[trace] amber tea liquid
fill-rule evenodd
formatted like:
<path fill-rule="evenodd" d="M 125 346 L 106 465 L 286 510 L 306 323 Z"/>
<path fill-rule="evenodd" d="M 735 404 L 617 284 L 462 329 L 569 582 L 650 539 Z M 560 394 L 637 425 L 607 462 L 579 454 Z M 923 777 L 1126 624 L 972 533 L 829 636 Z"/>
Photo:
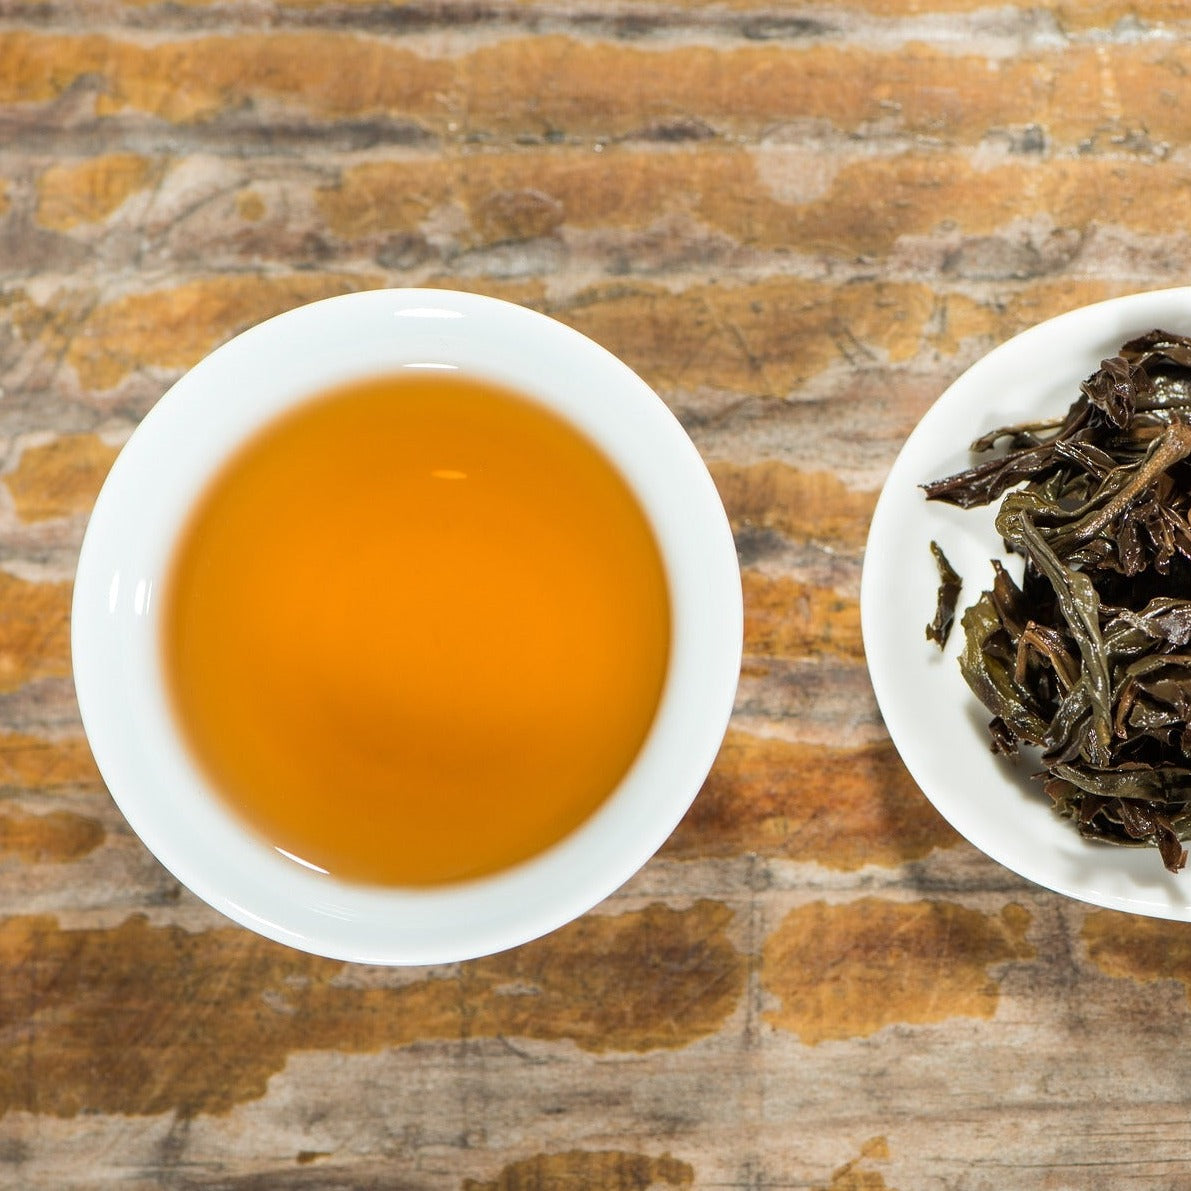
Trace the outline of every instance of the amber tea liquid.
<path fill-rule="evenodd" d="M 428 885 L 492 873 L 542 851 L 581 824 L 619 784 L 646 739 L 660 699 L 669 655 L 670 607 L 664 567 L 651 528 L 626 483 L 600 452 L 563 420 L 521 396 L 457 374 L 412 370 L 335 390 L 285 415 L 238 452 L 205 492 L 181 536 L 164 589 L 162 654 L 166 681 L 182 736 L 213 787 L 262 838 L 287 854 L 345 880 L 387 885 Z"/>

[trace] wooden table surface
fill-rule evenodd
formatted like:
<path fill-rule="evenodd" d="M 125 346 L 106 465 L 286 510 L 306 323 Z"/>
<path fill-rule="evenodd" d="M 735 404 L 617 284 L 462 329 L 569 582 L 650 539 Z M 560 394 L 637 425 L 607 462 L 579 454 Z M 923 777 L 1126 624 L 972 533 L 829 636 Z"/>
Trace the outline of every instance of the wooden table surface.
<path fill-rule="evenodd" d="M 916 420 L 954 377 L 997 342 L 1042 318 L 1102 297 L 1185 282 L 1191 262 L 1191 9 L 1185 0 L 786 0 L 0 0 L 0 1185 L 17 1187 L 356 1188 L 564 1191 L 734 1187 L 862 1191 L 1191 1188 L 1191 928 L 1095 910 L 1029 886 L 958 839 L 914 787 L 887 740 L 866 675 L 856 606 L 866 527 L 885 472 Z M 746 656 L 734 718 L 717 764 L 690 814 L 653 863 L 592 913 L 545 939 L 488 960 L 433 969 L 366 969 L 308 957 L 235 928 L 178 886 L 133 836 L 105 792 L 82 736 L 69 671 L 69 599 L 78 546 L 95 493 L 120 444 L 176 376 L 237 330 L 305 300 L 379 285 L 468 288 L 530 304 L 590 334 L 639 370 L 678 414 L 711 467 L 737 533 L 746 604 Z"/>

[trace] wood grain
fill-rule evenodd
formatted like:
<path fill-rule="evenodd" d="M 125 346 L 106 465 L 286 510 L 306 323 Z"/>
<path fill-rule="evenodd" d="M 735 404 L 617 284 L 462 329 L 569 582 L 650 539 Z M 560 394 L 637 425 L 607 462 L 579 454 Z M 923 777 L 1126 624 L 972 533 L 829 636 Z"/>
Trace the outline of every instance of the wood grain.
<path fill-rule="evenodd" d="M 605 0 L 0 0 L 0 1187 L 447 1189 L 475 1191 L 612 1191 L 712 1187 L 830 1191 L 1191 1191 L 1185 1038 L 1191 1022 L 1188 928 L 1088 909 L 1026 884 L 962 842 L 919 794 L 886 737 L 865 672 L 857 596 L 868 519 L 897 447 L 945 385 L 994 344 L 1040 319 L 1103 297 L 1184 282 L 1190 270 L 1191 10 L 1180 0 L 822 0 Z M 592 335 L 655 385 L 702 451 L 727 507 L 743 567 L 747 650 L 733 725 L 700 798 L 653 863 L 593 913 L 542 941 L 471 965 L 391 971 L 314 960 L 236 929 L 181 888 L 139 845 L 104 790 L 82 734 L 69 676 L 70 585 L 88 512 L 116 451 L 176 376 L 235 332 L 302 301 L 382 285 L 452 286 L 524 302 Z"/>

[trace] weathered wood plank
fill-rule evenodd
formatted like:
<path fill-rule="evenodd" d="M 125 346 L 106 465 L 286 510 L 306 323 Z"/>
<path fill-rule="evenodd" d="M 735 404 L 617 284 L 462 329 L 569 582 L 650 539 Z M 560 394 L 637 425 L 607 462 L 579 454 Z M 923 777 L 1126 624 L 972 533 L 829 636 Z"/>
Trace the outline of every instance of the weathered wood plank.
<path fill-rule="evenodd" d="M 720 1186 L 824 1191 L 1191 1190 L 1183 1042 L 1191 1017 L 1191 958 L 1186 927 L 1087 909 L 1028 885 L 958 839 L 915 789 L 885 735 L 864 667 L 857 598 L 868 518 L 893 455 L 922 412 L 962 369 L 1006 336 L 1070 306 L 1186 278 L 1191 11 L 1180 1 L 827 0 L 778 6 L 766 0 L 430 0 L 0 0 L 0 1186 L 248 1189 L 397 1187 L 481 1191 L 619 1191 Z M 239 931 L 179 887 L 136 840 L 107 795 L 82 736 L 69 678 L 69 585 L 87 514 L 116 450 L 172 380 L 216 344 L 269 314 L 321 296 L 386 284 L 463 287 L 526 303 L 579 328 L 624 358 L 655 386 L 693 435 L 723 496 L 744 567 L 745 661 L 731 732 L 696 804 L 653 863 L 581 922 L 510 954 L 455 967 L 390 971 L 314 960 Z"/>
<path fill-rule="evenodd" d="M 184 127 L 356 120 L 399 121 L 417 136 L 608 140 L 645 136 L 698 118 L 722 133 L 753 140 L 781 128 L 826 127 L 879 142 L 910 135 L 948 144 L 972 145 L 992 130 L 1043 130 L 1053 142 L 1074 148 L 1085 142 L 1180 143 L 1186 140 L 1191 117 L 1177 100 L 1191 47 L 1162 38 L 1021 48 L 1016 54 L 970 52 L 965 47 L 914 39 L 887 49 L 858 44 L 634 44 L 555 33 L 463 42 L 454 54 L 406 40 L 324 30 L 208 34 L 173 40 L 127 34 L 0 30 L 0 114 L 33 114 L 44 127 L 137 115 Z"/>

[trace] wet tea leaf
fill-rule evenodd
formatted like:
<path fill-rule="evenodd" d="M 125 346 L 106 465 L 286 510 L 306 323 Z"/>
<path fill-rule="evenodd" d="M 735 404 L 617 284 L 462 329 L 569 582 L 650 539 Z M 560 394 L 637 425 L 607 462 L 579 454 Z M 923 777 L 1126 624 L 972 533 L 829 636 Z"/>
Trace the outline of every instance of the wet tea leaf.
<path fill-rule="evenodd" d="M 994 582 L 961 617 L 966 639 L 959 663 L 966 682 L 991 714 L 992 749 L 1015 756 L 1022 745 L 1040 750 L 1042 785 L 1058 813 L 1070 818 L 1085 837 L 1119 844 L 1155 846 L 1168 870 L 1178 872 L 1187 862 L 1183 841 L 1191 835 L 1191 655 L 1183 652 L 1191 639 L 1191 339 L 1156 329 L 1127 343 L 1080 386 L 1080 393 L 1062 418 L 1000 428 L 974 441 L 971 451 L 992 456 L 966 470 L 923 486 L 927 497 L 970 509 L 1001 500 L 995 524 L 1008 549 L 1025 560 L 1021 585 L 994 559 Z"/>

